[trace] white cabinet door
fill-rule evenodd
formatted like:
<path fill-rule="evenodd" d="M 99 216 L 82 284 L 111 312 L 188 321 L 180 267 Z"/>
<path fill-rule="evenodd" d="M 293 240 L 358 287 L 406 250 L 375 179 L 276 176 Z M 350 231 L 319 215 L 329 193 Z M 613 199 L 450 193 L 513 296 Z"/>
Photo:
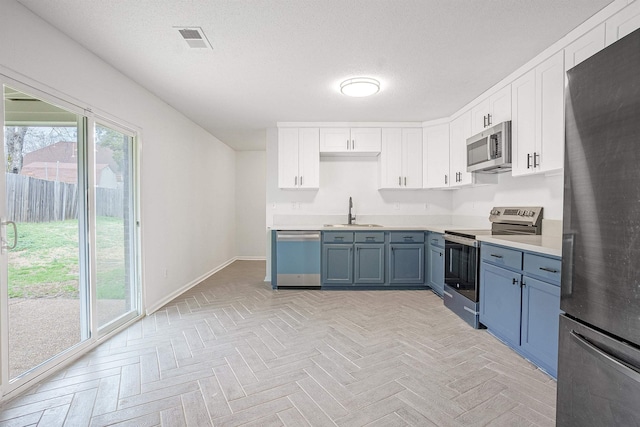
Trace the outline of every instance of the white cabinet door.
<path fill-rule="evenodd" d="M 379 174 L 379 188 L 384 189 L 410 188 L 414 189 L 422 187 L 422 130 L 418 128 L 382 128 L 382 148 L 379 160 L 380 169 Z"/>
<path fill-rule="evenodd" d="M 348 128 L 320 128 L 320 152 L 330 152 L 337 153 L 350 151 L 351 144 L 350 129 Z"/>
<path fill-rule="evenodd" d="M 482 132 L 483 129 L 511 119 L 511 87 L 508 85 L 486 99 L 479 104 L 472 108 L 471 113 L 472 119 L 471 134 L 470 136 Z"/>
<path fill-rule="evenodd" d="M 299 183 L 298 166 L 298 128 L 284 128 L 278 130 L 278 187 L 284 189 L 293 189 L 298 188 Z"/>
<path fill-rule="evenodd" d="M 533 173 L 531 156 L 535 150 L 536 128 L 536 78 L 534 69 L 519 78 L 512 83 L 512 176 L 515 176 Z"/>
<path fill-rule="evenodd" d="M 608 46 L 621 38 L 640 28 L 640 2 L 634 1 L 611 17 L 606 22 L 606 45 Z"/>
<path fill-rule="evenodd" d="M 516 176 L 558 170 L 563 168 L 564 136 L 564 51 L 560 51 L 512 83 L 512 175 Z"/>
<path fill-rule="evenodd" d="M 471 111 L 467 111 L 450 123 L 450 186 L 452 187 L 473 184 L 473 177 L 471 173 L 466 171 L 466 139 L 472 135 L 472 115 Z"/>
<path fill-rule="evenodd" d="M 351 128 L 351 151 L 358 153 L 380 153 L 381 149 L 381 128 Z"/>
<path fill-rule="evenodd" d="M 582 36 L 565 48 L 565 71 L 568 70 L 601 50 L 605 47 L 605 24 L 603 23 Z"/>
<path fill-rule="evenodd" d="M 564 63 L 564 54 L 561 50 L 536 68 L 536 146 L 537 150 L 534 154 L 534 170 L 542 172 L 562 169 L 564 165 L 564 97 L 565 80 Z"/>
<path fill-rule="evenodd" d="M 441 188 L 449 186 L 449 176 L 450 134 L 449 123 L 438 125 L 423 128 L 423 188 Z"/>
<path fill-rule="evenodd" d="M 319 188 L 319 128 L 300 128 L 298 136 L 298 169 L 299 177 L 298 182 L 299 188 Z"/>
<path fill-rule="evenodd" d="M 417 189 L 422 187 L 423 154 L 422 153 L 423 148 L 422 139 L 422 129 L 418 128 L 406 128 L 402 130 L 402 167 L 404 175 L 402 182 L 404 188 Z"/>
<path fill-rule="evenodd" d="M 381 128 L 320 128 L 320 152 L 330 154 L 346 154 L 350 153 L 369 154 L 375 155 L 381 152 Z"/>
<path fill-rule="evenodd" d="M 382 145 L 379 160 L 379 188 L 383 189 L 398 188 L 402 188 L 402 129 L 398 128 L 384 128 L 381 133 Z"/>

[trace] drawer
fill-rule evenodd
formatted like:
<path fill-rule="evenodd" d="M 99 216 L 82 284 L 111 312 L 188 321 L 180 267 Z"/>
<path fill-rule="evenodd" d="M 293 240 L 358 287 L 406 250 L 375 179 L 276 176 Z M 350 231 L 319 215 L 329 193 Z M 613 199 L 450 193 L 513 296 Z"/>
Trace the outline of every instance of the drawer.
<path fill-rule="evenodd" d="M 332 231 L 328 232 L 323 232 L 323 242 L 328 243 L 353 243 L 354 239 L 354 232 L 335 232 Z"/>
<path fill-rule="evenodd" d="M 522 261 L 523 255 L 521 251 L 492 245 L 482 244 L 480 249 L 482 261 L 486 261 L 498 265 L 518 270 L 522 270 Z"/>
<path fill-rule="evenodd" d="M 440 233 L 429 233 L 428 238 L 429 244 L 434 246 L 438 246 L 439 247 L 444 248 L 444 235 Z"/>
<path fill-rule="evenodd" d="M 526 274 L 534 275 L 555 283 L 559 284 L 561 277 L 561 259 L 551 258 L 535 254 L 525 253 L 524 256 L 524 265 L 523 269 Z"/>
<path fill-rule="evenodd" d="M 361 232 L 357 231 L 359 232 L 355 232 L 355 243 L 384 243 L 384 232 L 380 231 L 372 232 Z"/>
<path fill-rule="evenodd" d="M 425 232 L 400 232 L 396 231 L 390 233 L 390 243 L 424 243 L 425 239 Z"/>

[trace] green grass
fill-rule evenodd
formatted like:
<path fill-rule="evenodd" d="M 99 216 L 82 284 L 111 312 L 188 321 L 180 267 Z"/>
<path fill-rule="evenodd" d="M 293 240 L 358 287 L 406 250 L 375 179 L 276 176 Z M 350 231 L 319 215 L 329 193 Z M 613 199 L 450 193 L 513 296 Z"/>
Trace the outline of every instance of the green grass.
<path fill-rule="evenodd" d="M 17 298 L 57 297 L 55 296 L 77 297 L 79 272 L 78 225 L 76 220 L 45 223 L 18 223 L 18 246 L 9 252 L 9 298 Z M 97 299 L 125 299 L 124 229 L 123 220 L 114 218 L 97 217 L 96 255 Z M 11 241 L 13 237 L 11 228 L 7 228 L 10 232 L 7 240 Z"/>

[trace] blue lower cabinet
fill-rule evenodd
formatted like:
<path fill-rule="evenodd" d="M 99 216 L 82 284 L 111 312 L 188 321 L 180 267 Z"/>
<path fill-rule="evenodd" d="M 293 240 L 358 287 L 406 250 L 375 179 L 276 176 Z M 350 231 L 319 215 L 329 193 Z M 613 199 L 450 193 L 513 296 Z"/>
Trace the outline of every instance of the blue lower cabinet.
<path fill-rule="evenodd" d="M 498 267 L 483 262 L 481 268 L 480 307 L 480 322 L 500 338 L 515 346 L 520 345 L 520 323 L 521 301 L 520 274 Z"/>
<path fill-rule="evenodd" d="M 360 244 L 356 243 L 354 246 L 354 284 L 385 284 L 384 265 L 384 244 L 370 244 L 366 243 Z"/>
<path fill-rule="evenodd" d="M 480 289 L 480 321 L 496 336 L 550 375 L 556 378 L 557 370 L 560 306 L 560 275 L 561 261 L 556 257 L 550 257 L 482 243 L 481 250 L 482 259 Z"/>
<path fill-rule="evenodd" d="M 345 285 L 349 285 L 353 283 L 353 245 L 337 244 L 324 244 L 322 250 L 323 259 L 322 266 L 322 280 L 323 284 Z"/>
<path fill-rule="evenodd" d="M 389 244 L 389 284 L 424 284 L 424 249 L 425 245 L 422 243 L 401 243 L 393 244 Z"/>
<path fill-rule="evenodd" d="M 432 232 L 429 239 L 428 252 L 428 266 L 427 283 L 435 293 L 442 297 L 444 289 L 444 247 L 439 246 L 439 241 L 438 236 L 434 236 Z"/>
<path fill-rule="evenodd" d="M 530 359 L 550 374 L 556 378 L 557 372 L 558 339 L 560 308 L 560 287 L 555 285 L 526 276 L 523 276 L 522 303 L 521 347 Z"/>

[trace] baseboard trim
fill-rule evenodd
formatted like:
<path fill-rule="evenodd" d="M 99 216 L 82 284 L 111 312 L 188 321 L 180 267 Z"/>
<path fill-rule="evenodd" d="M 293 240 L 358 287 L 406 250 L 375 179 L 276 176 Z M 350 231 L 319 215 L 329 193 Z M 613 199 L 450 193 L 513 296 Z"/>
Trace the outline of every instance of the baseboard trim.
<path fill-rule="evenodd" d="M 220 265 L 190 282 L 181 287 L 150 307 L 145 310 L 147 316 L 152 314 L 174 299 L 211 276 L 229 265 L 235 261 L 241 259 L 238 257 L 233 257 Z"/>
<path fill-rule="evenodd" d="M 264 256 L 239 256 L 235 258 L 237 259 L 235 260 L 244 261 L 266 261 L 266 257 Z"/>

